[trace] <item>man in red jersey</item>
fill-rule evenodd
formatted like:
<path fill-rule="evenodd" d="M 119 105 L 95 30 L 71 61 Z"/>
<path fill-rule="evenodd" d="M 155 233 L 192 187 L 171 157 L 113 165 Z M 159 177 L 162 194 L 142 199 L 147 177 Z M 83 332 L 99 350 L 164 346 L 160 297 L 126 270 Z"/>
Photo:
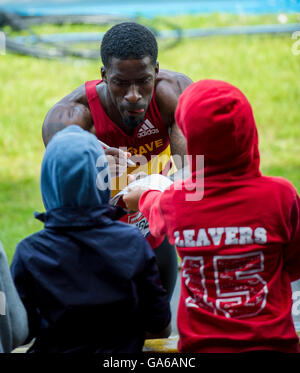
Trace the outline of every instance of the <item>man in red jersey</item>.
<path fill-rule="evenodd" d="M 179 73 L 160 69 L 157 60 L 158 49 L 156 40 L 153 34 L 145 27 L 136 23 L 125 22 L 114 26 L 105 35 L 101 44 L 101 58 L 104 65 L 101 69 L 102 80 L 88 81 L 63 98 L 50 109 L 44 121 L 42 133 L 45 146 L 56 132 L 71 124 L 75 124 L 92 133 L 111 148 L 105 150 L 106 154 L 115 157 L 118 177 L 116 181 L 115 194 L 126 185 L 125 175 L 118 174 L 119 169 L 130 154 L 134 156 L 134 162 L 143 166 L 142 170 L 148 173 L 160 173 L 167 174 L 170 168 L 170 157 L 176 155 L 179 162 L 176 168 L 182 168 L 181 160 L 186 153 L 185 140 L 175 122 L 174 115 L 179 95 L 193 82 L 184 75 Z M 148 234 L 147 238 L 156 254 L 161 273 L 162 282 L 171 297 L 176 280 L 177 272 L 177 259 L 175 250 L 163 236 L 156 238 Z M 146 220 L 140 213 L 126 215 L 127 222 L 143 228 L 147 224 Z M 144 160 L 143 164 L 139 160 L 139 155 Z M 134 167 L 127 172 L 135 172 Z M 129 153 L 123 152 L 120 147 Z"/>

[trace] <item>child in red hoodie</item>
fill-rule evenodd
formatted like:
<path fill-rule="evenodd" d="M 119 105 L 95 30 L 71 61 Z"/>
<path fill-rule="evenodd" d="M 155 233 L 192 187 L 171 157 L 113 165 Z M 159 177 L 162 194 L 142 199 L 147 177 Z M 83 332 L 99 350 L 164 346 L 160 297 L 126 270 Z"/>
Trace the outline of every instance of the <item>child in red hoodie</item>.
<path fill-rule="evenodd" d="M 300 278 L 300 199 L 294 187 L 284 178 L 262 176 L 259 167 L 258 136 L 251 106 L 241 91 L 228 83 L 214 80 L 203 80 L 189 86 L 180 97 L 175 118 L 187 141 L 187 151 L 193 161 L 189 162 L 191 173 L 190 179 L 176 181 L 166 192 L 135 190 L 123 197 L 129 209 L 139 208 L 148 220 L 151 233 L 155 236 L 167 234 L 170 242 L 176 246 L 182 261 L 181 290 L 177 319 L 180 340 L 178 347 L 180 352 L 242 352 L 258 350 L 269 350 L 287 352 L 299 352 L 299 340 L 295 330 L 291 313 L 292 302 L 291 291 L 291 282 Z M 202 199 L 193 197 L 191 186 L 201 179 L 201 170 L 197 170 L 195 159 L 197 155 L 204 155 L 204 193 Z"/>

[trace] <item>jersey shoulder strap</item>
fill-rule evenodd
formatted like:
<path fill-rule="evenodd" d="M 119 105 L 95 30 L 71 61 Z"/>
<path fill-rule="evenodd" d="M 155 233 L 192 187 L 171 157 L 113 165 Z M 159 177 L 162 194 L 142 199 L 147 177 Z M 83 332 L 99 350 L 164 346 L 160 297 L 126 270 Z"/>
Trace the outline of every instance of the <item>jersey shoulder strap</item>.
<path fill-rule="evenodd" d="M 104 123 L 106 118 L 105 117 L 105 113 L 98 96 L 97 89 L 97 85 L 101 83 L 103 81 L 101 80 L 90 80 L 92 81 L 87 81 L 85 84 L 85 88 L 87 99 L 91 112 L 95 128 L 97 138 L 100 134 L 100 129 L 101 123 Z"/>

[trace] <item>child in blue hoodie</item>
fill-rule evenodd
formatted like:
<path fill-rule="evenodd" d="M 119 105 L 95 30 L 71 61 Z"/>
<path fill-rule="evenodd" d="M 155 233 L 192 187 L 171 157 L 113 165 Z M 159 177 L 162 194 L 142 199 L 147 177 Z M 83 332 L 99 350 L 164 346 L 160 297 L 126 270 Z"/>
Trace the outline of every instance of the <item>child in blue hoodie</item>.
<path fill-rule="evenodd" d="M 109 205 L 110 191 L 108 187 L 109 177 L 103 151 L 95 136 L 77 126 L 72 125 L 57 133 L 48 144 L 42 164 L 41 177 L 41 190 L 46 212 L 35 217 L 44 222 L 44 229 L 26 238 L 18 244 L 11 267 L 12 274 L 18 291 L 28 313 L 30 333 L 30 338 L 36 338 L 30 352 L 109 352 L 140 352 L 146 337 L 167 337 L 170 333 L 170 308 L 166 293 L 160 283 L 158 270 L 152 249 L 137 228 L 121 222 L 117 220 L 124 211 Z"/>

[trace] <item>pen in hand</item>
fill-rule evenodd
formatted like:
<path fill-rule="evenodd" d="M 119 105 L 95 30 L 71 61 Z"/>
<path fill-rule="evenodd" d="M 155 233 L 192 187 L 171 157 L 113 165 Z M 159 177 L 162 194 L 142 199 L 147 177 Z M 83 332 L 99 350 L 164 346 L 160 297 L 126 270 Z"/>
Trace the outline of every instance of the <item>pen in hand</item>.
<path fill-rule="evenodd" d="M 108 149 L 112 148 L 100 140 L 98 140 L 103 147 L 103 148 Z M 136 164 L 132 161 L 129 159 L 127 159 L 127 165 L 133 167 L 131 166 L 136 166 Z"/>

